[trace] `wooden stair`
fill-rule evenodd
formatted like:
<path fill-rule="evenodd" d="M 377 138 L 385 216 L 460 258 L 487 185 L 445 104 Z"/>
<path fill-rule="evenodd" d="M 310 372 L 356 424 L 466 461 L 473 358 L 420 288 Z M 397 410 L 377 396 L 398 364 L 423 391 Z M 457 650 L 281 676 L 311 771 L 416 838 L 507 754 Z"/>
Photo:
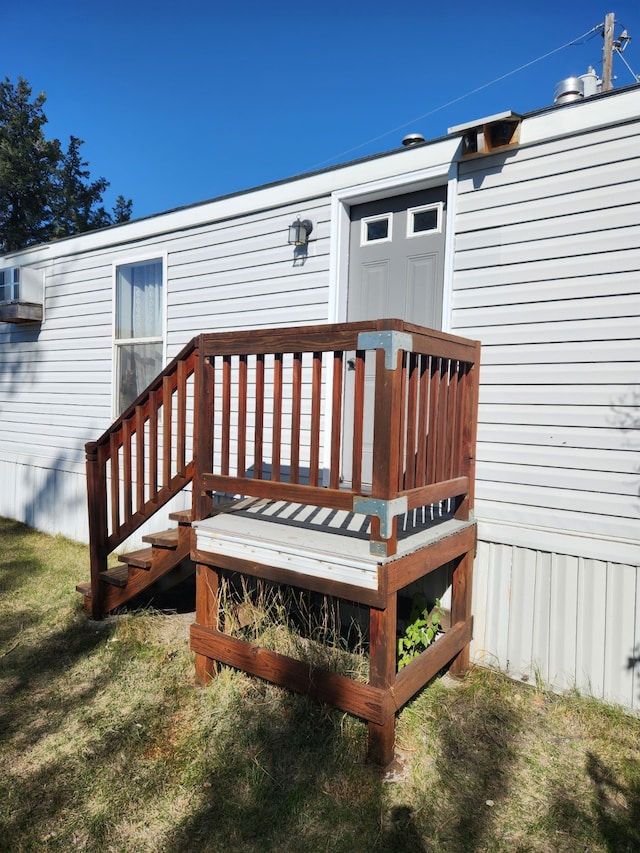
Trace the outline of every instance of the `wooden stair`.
<path fill-rule="evenodd" d="M 176 569 L 190 559 L 192 539 L 191 514 L 189 510 L 170 513 L 170 519 L 179 522 L 177 527 L 143 536 L 143 541 L 150 544 L 150 547 L 119 555 L 118 559 L 121 564 L 110 568 L 101 574 L 100 578 L 103 615 L 129 601 L 164 576 Z M 83 583 L 76 586 L 77 591 L 84 596 L 85 607 L 91 611 L 92 590 L 90 583 Z"/>

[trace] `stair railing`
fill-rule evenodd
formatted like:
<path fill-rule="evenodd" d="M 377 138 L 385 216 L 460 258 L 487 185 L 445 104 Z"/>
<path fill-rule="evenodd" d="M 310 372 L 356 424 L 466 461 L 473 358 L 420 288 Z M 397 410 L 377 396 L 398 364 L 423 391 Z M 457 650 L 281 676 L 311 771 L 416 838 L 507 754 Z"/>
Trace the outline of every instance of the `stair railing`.
<path fill-rule="evenodd" d="M 92 604 L 93 618 L 101 618 L 100 574 L 107 570 L 107 556 L 187 485 L 192 480 L 194 469 L 193 413 L 199 358 L 199 338 L 194 338 L 182 350 L 109 428 L 96 440 L 85 445 L 88 495 Z"/>
<path fill-rule="evenodd" d="M 397 517 L 420 507 L 446 502 L 460 519 L 468 518 L 473 505 L 480 344 L 397 320 L 204 334 L 192 340 L 152 383 L 98 440 L 86 445 L 93 614 L 101 617 L 100 576 L 107 568 L 107 555 L 193 480 L 192 518 L 205 519 L 212 511 L 213 495 L 245 495 L 363 513 L 371 516 L 371 550 L 378 555 L 393 556 L 397 547 Z"/>

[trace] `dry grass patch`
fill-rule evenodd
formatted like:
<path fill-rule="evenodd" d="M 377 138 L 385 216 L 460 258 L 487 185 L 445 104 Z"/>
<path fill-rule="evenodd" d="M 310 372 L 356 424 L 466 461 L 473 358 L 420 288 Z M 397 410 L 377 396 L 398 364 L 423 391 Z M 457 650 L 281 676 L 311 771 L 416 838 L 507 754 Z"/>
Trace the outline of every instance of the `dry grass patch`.
<path fill-rule="evenodd" d="M 240 851 L 446 852 L 634 851 L 640 849 L 640 721 L 617 710 L 578 696 L 561 697 L 510 681 L 492 670 L 476 669 L 452 689 L 439 680 L 420 693 L 398 716 L 398 746 L 404 769 L 393 784 L 365 763 L 367 726 L 359 720 L 224 667 L 207 689 L 193 689 L 193 659 L 188 647 L 189 616 L 145 610 L 93 624 L 82 611 L 74 587 L 88 575 L 88 549 L 62 539 L 44 536 L 12 522 L 0 521 L 0 851 L 152 851 L 172 853 L 234 849 Z M 354 653 L 353 644 L 325 646 L 328 633 L 322 620 L 310 631 L 284 631 L 265 615 L 236 628 L 339 668 L 366 673 L 366 656 Z"/>

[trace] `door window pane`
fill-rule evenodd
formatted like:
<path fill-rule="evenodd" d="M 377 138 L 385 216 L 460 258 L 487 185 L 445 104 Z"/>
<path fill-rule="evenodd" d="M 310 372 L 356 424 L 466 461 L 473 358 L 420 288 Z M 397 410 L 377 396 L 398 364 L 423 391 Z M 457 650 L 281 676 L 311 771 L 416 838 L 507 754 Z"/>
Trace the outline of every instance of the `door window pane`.
<path fill-rule="evenodd" d="M 391 214 L 386 214 L 383 216 L 369 217 L 362 220 L 361 244 L 363 245 L 376 242 L 391 241 Z"/>
<path fill-rule="evenodd" d="M 442 203 L 407 210 L 407 237 L 412 237 L 431 232 L 441 232 Z"/>

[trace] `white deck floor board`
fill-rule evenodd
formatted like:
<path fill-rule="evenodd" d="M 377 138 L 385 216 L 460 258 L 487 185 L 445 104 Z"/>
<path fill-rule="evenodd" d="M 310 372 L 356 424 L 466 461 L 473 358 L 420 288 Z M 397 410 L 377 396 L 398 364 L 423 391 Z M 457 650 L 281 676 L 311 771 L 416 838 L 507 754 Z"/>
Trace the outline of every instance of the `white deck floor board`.
<path fill-rule="evenodd" d="M 369 554 L 369 518 L 365 515 L 280 501 L 257 500 L 252 502 L 243 501 L 240 508 L 195 523 L 197 549 L 202 552 L 253 561 L 303 574 L 358 586 L 367 589 L 376 589 L 378 582 L 378 566 L 394 561 L 451 535 L 474 523 L 457 520 L 437 506 L 413 512 L 398 520 L 398 550 L 394 556 L 386 558 Z"/>

